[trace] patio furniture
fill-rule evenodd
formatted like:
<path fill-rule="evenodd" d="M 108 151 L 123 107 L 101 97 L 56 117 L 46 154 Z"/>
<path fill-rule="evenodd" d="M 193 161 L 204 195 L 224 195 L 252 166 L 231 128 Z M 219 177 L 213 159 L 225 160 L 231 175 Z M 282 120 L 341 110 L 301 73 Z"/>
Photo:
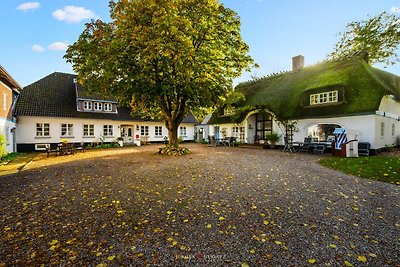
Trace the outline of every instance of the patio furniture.
<path fill-rule="evenodd" d="M 53 153 L 58 154 L 59 150 L 58 147 L 53 147 L 49 144 L 47 145 L 46 146 L 47 157 L 49 157 L 51 153 Z"/>
<path fill-rule="evenodd" d="M 83 141 L 77 146 L 73 148 L 78 151 L 82 151 L 84 154 L 85 146 L 85 145 Z"/>
<path fill-rule="evenodd" d="M 304 141 L 301 145 L 300 143 L 299 152 L 309 152 L 310 150 L 311 140 L 313 140 L 309 137 L 305 137 L 304 140 Z"/>
<path fill-rule="evenodd" d="M 74 145 L 71 143 L 59 143 L 58 146 L 59 155 L 64 155 L 73 154 L 75 150 Z"/>
<path fill-rule="evenodd" d="M 295 146 L 294 148 L 293 142 L 289 142 L 288 139 L 288 137 L 286 136 L 284 136 L 284 142 L 285 144 L 283 150 L 284 151 L 294 152 L 295 150 Z"/>
<path fill-rule="evenodd" d="M 326 147 L 327 147 L 325 143 L 321 143 L 321 142 L 319 143 L 315 143 L 314 150 L 313 148 L 313 153 L 319 153 L 323 154 L 325 151 Z"/>
<path fill-rule="evenodd" d="M 358 155 L 369 156 L 370 144 L 369 142 L 359 142 L 358 145 Z"/>

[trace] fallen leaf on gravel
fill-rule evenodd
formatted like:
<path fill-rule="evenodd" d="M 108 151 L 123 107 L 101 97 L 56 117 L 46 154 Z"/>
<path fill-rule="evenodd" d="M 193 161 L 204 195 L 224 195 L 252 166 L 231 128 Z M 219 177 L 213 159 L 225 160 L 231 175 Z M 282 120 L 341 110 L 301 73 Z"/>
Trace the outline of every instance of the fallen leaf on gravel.
<path fill-rule="evenodd" d="M 105 263 L 101 263 L 97 265 L 95 266 L 97 267 L 105 267 L 108 265 Z"/>
<path fill-rule="evenodd" d="M 312 258 L 307 261 L 311 264 L 313 264 L 317 261 L 316 260 Z"/>
<path fill-rule="evenodd" d="M 225 218 L 221 216 L 220 218 L 219 216 L 219 221 L 221 221 L 225 220 Z"/>
<path fill-rule="evenodd" d="M 263 225 L 268 225 L 270 223 L 266 220 L 265 219 L 263 223 L 265 224 Z"/>
<path fill-rule="evenodd" d="M 367 262 L 367 258 L 365 256 L 361 255 L 360 254 L 357 258 L 358 261 L 363 262 Z"/>
<path fill-rule="evenodd" d="M 283 243 L 279 241 L 275 241 L 275 244 L 280 245 Z"/>
<path fill-rule="evenodd" d="M 350 262 L 346 261 L 344 261 L 344 265 L 348 267 L 353 267 L 353 266 Z"/>
<path fill-rule="evenodd" d="M 206 228 L 207 227 L 209 229 L 213 226 L 211 224 L 207 224 Z"/>
<path fill-rule="evenodd" d="M 111 255 L 113 256 L 109 256 L 107 259 L 110 261 L 114 260 L 115 259 L 115 255 Z"/>
<path fill-rule="evenodd" d="M 249 254 L 254 254 L 255 252 L 254 248 L 253 250 L 252 248 L 249 252 L 251 253 Z"/>
<path fill-rule="evenodd" d="M 241 266 L 242 267 L 248 267 L 250 266 L 246 263 L 242 263 Z"/>
<path fill-rule="evenodd" d="M 330 244 L 329 247 L 332 248 L 336 248 L 338 247 L 334 244 Z"/>
<path fill-rule="evenodd" d="M 50 245 L 54 245 L 58 243 L 60 241 L 56 240 L 52 240 L 52 243 L 51 241 Z"/>
<path fill-rule="evenodd" d="M 375 258 L 377 257 L 377 255 L 373 253 L 369 253 L 369 256 Z"/>

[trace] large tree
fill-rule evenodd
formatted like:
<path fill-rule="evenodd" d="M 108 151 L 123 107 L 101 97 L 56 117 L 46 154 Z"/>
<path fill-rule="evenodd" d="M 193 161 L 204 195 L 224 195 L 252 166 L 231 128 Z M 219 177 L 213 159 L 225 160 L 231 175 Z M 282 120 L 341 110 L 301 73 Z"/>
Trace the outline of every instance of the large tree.
<path fill-rule="evenodd" d="M 99 20 L 86 24 L 86 28 L 75 43 L 68 48 L 65 58 L 72 64 L 80 82 L 90 90 L 99 91 L 116 96 L 121 101 L 128 101 L 136 113 L 149 115 L 163 120 L 169 132 L 169 144 L 177 148 L 177 128 L 189 111 L 213 106 L 226 99 L 232 91 L 232 79 L 241 75 L 243 69 L 248 70 L 253 64 L 253 60 L 248 54 L 249 48 L 243 41 L 240 34 L 240 18 L 236 13 L 216 0 L 121 0 L 117 2 L 110 1 L 111 22 L 107 23 Z"/>
<path fill-rule="evenodd" d="M 387 65 L 392 65 L 400 61 L 398 53 L 400 42 L 400 19 L 397 15 L 384 12 L 376 16 L 359 22 L 355 21 L 348 24 L 345 31 L 339 34 L 341 40 L 337 43 L 336 43 L 334 51 L 329 56 L 330 58 L 337 59 L 353 57 L 358 54 L 362 53 L 366 60 L 372 63 L 384 63 Z"/>

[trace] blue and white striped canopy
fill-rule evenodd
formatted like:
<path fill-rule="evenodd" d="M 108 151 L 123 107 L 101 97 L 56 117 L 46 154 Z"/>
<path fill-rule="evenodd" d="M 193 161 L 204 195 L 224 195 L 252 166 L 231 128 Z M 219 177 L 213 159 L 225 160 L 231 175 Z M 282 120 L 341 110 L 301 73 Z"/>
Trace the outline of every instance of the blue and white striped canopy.
<path fill-rule="evenodd" d="M 333 133 L 335 136 L 335 149 L 340 150 L 341 150 L 341 146 L 342 144 L 347 142 L 346 132 L 344 128 L 335 128 L 334 132 Z"/>

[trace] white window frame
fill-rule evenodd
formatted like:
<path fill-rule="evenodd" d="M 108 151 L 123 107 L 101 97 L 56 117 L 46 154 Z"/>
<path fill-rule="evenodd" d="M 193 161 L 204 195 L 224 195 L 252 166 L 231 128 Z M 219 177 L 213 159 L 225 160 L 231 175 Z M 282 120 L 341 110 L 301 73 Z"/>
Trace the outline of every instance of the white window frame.
<path fill-rule="evenodd" d="M 50 124 L 48 123 L 36 123 L 36 137 L 50 137 Z"/>
<path fill-rule="evenodd" d="M 86 110 L 92 110 L 92 108 L 93 106 L 91 101 L 84 101 L 83 104 L 83 109 Z"/>
<path fill-rule="evenodd" d="M 140 126 L 140 130 L 141 136 L 149 136 L 149 126 Z"/>
<path fill-rule="evenodd" d="M 187 130 L 186 126 L 180 126 L 180 136 L 187 136 Z"/>
<path fill-rule="evenodd" d="M 94 130 L 95 126 L 92 124 L 84 124 L 83 127 L 83 136 L 86 137 L 94 137 Z"/>
<path fill-rule="evenodd" d="M 155 137 L 162 137 L 163 135 L 163 131 L 162 126 L 155 126 Z"/>
<path fill-rule="evenodd" d="M 73 135 L 73 124 L 68 123 L 64 123 L 62 124 L 61 125 L 61 137 L 72 137 Z"/>
<path fill-rule="evenodd" d="M 93 110 L 96 111 L 102 111 L 102 103 L 100 102 L 94 102 L 93 105 Z"/>
<path fill-rule="evenodd" d="M 113 125 L 103 125 L 103 136 L 106 137 L 112 137 L 113 135 L 114 130 L 113 129 Z"/>
<path fill-rule="evenodd" d="M 112 110 L 112 104 L 110 103 L 104 103 L 104 111 L 111 112 Z"/>
<path fill-rule="evenodd" d="M 336 89 L 335 91 L 323 92 L 324 93 L 311 94 L 310 97 L 310 105 L 317 105 L 322 104 L 333 103 L 338 102 L 338 92 Z"/>

